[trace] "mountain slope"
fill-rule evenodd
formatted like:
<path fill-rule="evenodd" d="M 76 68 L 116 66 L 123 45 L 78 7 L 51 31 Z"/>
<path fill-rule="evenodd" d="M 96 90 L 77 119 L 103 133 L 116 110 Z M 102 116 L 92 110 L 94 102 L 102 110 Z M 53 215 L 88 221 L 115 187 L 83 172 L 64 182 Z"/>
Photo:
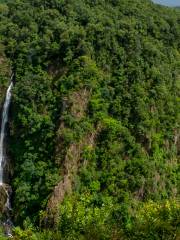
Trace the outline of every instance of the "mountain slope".
<path fill-rule="evenodd" d="M 64 239 L 119 239 L 123 236 L 128 239 L 167 239 L 178 238 L 178 217 L 179 205 L 177 201 L 179 194 L 179 126 L 180 34 L 180 14 L 178 10 L 157 6 L 147 0 L 90 1 L 86 0 L 71 1 L 57 0 L 47 1 L 11 0 L 0 6 L 4 10 L 0 16 L 0 32 L 6 55 L 11 60 L 15 75 L 15 86 L 13 90 L 12 116 L 10 134 L 10 151 L 14 164 L 14 175 L 12 179 L 14 194 L 13 199 L 14 221 L 21 226 L 31 224 L 45 228 L 55 228 Z M 159 225 L 154 226 L 150 221 L 159 218 Z M 143 229 L 142 220 L 147 219 L 147 223 Z M 145 213 L 147 208 L 151 217 L 147 218 Z M 166 222 L 169 230 L 165 231 L 163 226 Z M 167 218 L 168 210 L 172 213 L 171 218 Z M 151 238 L 151 230 L 155 236 Z"/>

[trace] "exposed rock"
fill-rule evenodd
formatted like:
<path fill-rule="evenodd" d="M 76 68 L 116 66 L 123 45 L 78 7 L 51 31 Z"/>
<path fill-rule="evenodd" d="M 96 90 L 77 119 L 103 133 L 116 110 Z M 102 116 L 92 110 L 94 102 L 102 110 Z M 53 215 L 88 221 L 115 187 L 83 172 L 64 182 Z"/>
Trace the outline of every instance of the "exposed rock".
<path fill-rule="evenodd" d="M 4 185 L 0 185 L 0 213 L 4 213 L 6 209 L 6 203 L 8 198 L 8 194 L 6 185 L 2 184 Z"/>
<path fill-rule="evenodd" d="M 63 145 L 64 137 L 56 139 L 58 143 L 56 151 L 56 162 L 59 166 L 63 166 L 61 170 L 61 175 L 63 178 L 55 187 L 53 192 L 49 199 L 47 206 L 47 213 L 43 220 L 45 225 L 49 227 L 52 226 L 56 226 L 57 219 L 59 214 L 58 209 L 59 204 L 63 201 L 66 194 L 70 194 L 72 191 L 72 187 L 74 183 L 74 179 L 81 165 L 81 158 L 84 147 L 93 147 L 95 144 L 95 140 L 98 132 L 98 126 L 94 131 L 86 133 L 84 137 L 77 143 L 72 143 L 66 148 Z M 90 92 L 85 89 L 73 93 L 66 101 L 66 107 L 68 107 L 71 114 L 79 121 L 85 116 L 86 111 L 90 96 Z M 62 120 L 59 128 L 60 136 L 62 131 L 66 128 L 64 123 Z M 67 151 L 63 152 L 65 148 Z"/>
<path fill-rule="evenodd" d="M 78 92 L 74 92 L 70 97 L 70 101 L 72 102 L 71 110 L 70 110 L 72 115 L 78 120 L 80 120 L 84 115 L 87 108 L 87 105 L 89 101 L 90 92 L 86 89 L 84 89 Z"/>
<path fill-rule="evenodd" d="M 98 131 L 94 131 L 93 133 L 90 133 L 85 136 L 80 143 L 75 144 L 71 144 L 67 152 L 64 163 L 64 174 L 63 178 L 54 189 L 54 190 L 48 202 L 47 209 L 48 226 L 53 225 L 51 226 L 56 226 L 59 214 L 58 209 L 59 204 L 63 201 L 66 194 L 70 194 L 72 191 L 72 186 L 74 182 L 74 178 L 78 171 L 79 166 L 80 168 L 80 163 L 82 151 L 83 150 L 85 146 L 93 147 L 97 134 Z"/>
<path fill-rule="evenodd" d="M 11 210 L 10 207 L 11 209 L 10 205 L 9 200 L 11 196 L 12 192 L 12 190 L 11 186 L 7 184 L 2 184 L 4 185 L 0 185 L 0 213 L 4 213 L 8 214 L 9 210 Z"/>
<path fill-rule="evenodd" d="M 13 168 L 11 160 L 8 155 L 9 155 L 7 151 L 7 153 L 6 160 L 4 164 L 3 171 L 3 175 L 4 173 L 3 178 L 4 182 L 8 184 L 10 183 L 11 176 L 13 175 Z M 5 149 L 7 150 L 6 146 L 6 142 L 5 145 Z"/>

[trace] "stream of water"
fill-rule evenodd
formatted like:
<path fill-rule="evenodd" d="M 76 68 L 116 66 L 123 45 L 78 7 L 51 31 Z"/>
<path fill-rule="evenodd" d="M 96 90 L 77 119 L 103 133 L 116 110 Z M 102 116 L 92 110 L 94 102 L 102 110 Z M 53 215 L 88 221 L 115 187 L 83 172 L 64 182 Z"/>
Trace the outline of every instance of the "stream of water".
<path fill-rule="evenodd" d="M 4 168 L 6 164 L 7 159 L 6 154 L 5 142 L 6 134 L 6 126 L 8 122 L 9 118 L 9 109 L 11 101 L 11 97 L 12 93 L 11 92 L 13 85 L 13 74 L 11 78 L 10 84 L 7 90 L 5 99 L 2 111 L 1 127 L 0 136 L 0 185 L 4 190 L 5 194 L 6 192 L 7 199 L 5 205 L 6 213 L 6 217 L 7 215 L 5 222 L 3 222 L 3 224 L 5 235 L 11 238 L 13 237 L 11 231 L 12 225 L 11 220 L 9 216 L 9 212 L 11 211 L 10 200 L 10 192 L 7 187 L 9 185 L 6 185 L 4 181 L 4 177 L 5 173 L 4 172 Z"/>
<path fill-rule="evenodd" d="M 0 185 L 4 184 L 3 183 L 4 167 L 6 159 L 6 154 L 4 145 L 5 141 L 6 131 L 6 125 L 8 121 L 9 105 L 10 107 L 11 97 L 11 92 L 13 85 L 12 78 L 11 81 L 6 93 L 5 101 L 3 106 L 2 117 L 1 124 L 0 141 Z"/>

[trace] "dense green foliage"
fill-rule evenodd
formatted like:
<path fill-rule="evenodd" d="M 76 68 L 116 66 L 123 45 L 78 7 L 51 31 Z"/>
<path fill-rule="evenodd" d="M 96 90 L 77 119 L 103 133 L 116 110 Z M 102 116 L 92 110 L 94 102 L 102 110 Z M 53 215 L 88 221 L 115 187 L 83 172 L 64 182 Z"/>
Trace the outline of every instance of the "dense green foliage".
<path fill-rule="evenodd" d="M 10 73 L 10 64 L 8 60 L 5 56 L 4 49 L 4 47 L 1 43 L 0 46 L 0 107 L 3 101 L 4 95 L 6 90 L 8 79 L 9 81 Z"/>
<path fill-rule="evenodd" d="M 12 181 L 14 193 L 13 199 L 14 217 L 15 222 L 25 229 L 24 232 L 18 228 L 14 229 L 18 239 L 167 239 L 178 239 L 180 223 L 179 215 L 180 207 L 178 202 L 180 181 L 179 168 L 179 129 L 180 51 L 180 14 L 179 10 L 157 6 L 147 0 L 76 0 L 8 0 L 0 5 L 0 31 L 1 41 L 5 48 L 6 55 L 11 61 L 15 76 L 15 84 L 13 95 L 10 140 L 10 150 L 14 165 L 14 173 Z M 38 228 L 42 228 L 41 223 L 49 197 L 54 187 L 63 177 L 63 167 L 68 149 L 85 140 L 92 131 L 97 135 L 93 145 L 87 144 L 81 149 L 78 167 L 73 184 L 73 193 L 68 195 L 60 205 L 58 221 L 54 226 L 57 233 L 41 229 L 43 233 L 35 233 Z M 87 105 L 84 114 L 78 114 L 73 108 L 73 101 L 80 108 L 86 101 Z M 78 102 L 74 96 L 84 90 L 88 93 Z"/>

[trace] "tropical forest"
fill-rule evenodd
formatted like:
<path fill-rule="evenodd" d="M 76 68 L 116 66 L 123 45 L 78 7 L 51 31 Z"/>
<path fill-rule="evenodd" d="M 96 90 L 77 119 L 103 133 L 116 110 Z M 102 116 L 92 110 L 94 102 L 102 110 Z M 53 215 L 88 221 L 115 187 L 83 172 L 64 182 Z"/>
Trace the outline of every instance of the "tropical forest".
<path fill-rule="evenodd" d="M 180 8 L 158 5 L 149 0 L 0 0 L 0 151 L 0 240 L 12 239 L 17 240 L 180 240 Z"/>

